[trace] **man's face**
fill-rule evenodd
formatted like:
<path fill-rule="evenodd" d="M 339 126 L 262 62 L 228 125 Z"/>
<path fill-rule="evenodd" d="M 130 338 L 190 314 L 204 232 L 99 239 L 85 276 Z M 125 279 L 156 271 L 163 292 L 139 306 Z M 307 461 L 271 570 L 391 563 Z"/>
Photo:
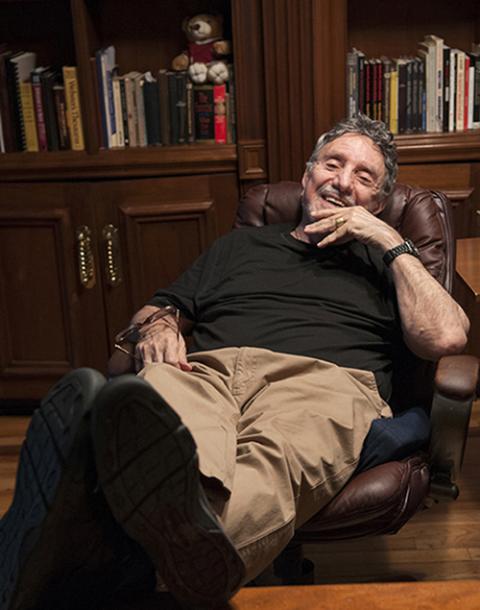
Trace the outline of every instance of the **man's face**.
<path fill-rule="evenodd" d="M 304 213 L 307 217 L 307 221 L 311 220 L 311 212 L 322 209 L 361 206 L 374 214 L 380 213 L 383 208 L 383 199 L 380 193 L 386 173 L 383 155 L 369 137 L 353 133 L 343 135 L 324 146 L 320 151 L 316 162 L 311 171 L 304 174 L 302 184 L 304 189 L 303 198 Z"/>

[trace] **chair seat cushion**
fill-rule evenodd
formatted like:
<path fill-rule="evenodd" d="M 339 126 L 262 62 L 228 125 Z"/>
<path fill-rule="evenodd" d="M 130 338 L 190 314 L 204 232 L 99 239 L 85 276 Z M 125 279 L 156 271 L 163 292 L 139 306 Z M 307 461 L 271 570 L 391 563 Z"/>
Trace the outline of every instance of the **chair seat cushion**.
<path fill-rule="evenodd" d="M 424 409 L 420 407 L 413 407 L 392 418 L 385 418 L 374 420 L 364 443 L 356 473 L 361 472 L 383 463 L 391 461 L 401 460 L 423 449 L 429 441 L 431 426 L 429 417 Z"/>

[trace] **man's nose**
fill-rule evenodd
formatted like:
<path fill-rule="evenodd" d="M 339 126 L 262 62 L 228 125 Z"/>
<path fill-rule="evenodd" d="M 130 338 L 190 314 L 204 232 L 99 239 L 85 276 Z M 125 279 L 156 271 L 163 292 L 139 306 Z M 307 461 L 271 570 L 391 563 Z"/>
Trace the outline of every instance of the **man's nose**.
<path fill-rule="evenodd" d="M 336 174 L 334 182 L 335 186 L 343 193 L 349 193 L 352 191 L 353 181 L 353 176 L 352 172 L 345 168 L 341 168 Z"/>

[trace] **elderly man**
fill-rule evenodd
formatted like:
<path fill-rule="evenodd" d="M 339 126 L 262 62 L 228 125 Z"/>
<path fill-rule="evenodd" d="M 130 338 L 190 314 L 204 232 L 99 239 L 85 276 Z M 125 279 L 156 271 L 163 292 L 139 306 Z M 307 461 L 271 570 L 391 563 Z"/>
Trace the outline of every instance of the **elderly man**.
<path fill-rule="evenodd" d="M 209 608 L 229 598 L 237 588 L 260 573 L 286 545 L 296 530 L 338 492 L 356 469 L 365 438 L 373 421 L 392 415 L 388 406 L 393 347 L 403 340 L 414 353 L 429 360 L 464 349 L 469 324 L 462 310 L 424 268 L 412 243 L 378 218 L 396 177 L 396 150 L 386 126 L 362 116 L 339 124 L 319 139 L 303 177 L 302 216 L 298 226 L 276 225 L 235 231 L 221 238 L 167 289 L 161 290 L 134 316 L 131 326 L 117 339 L 119 350 L 124 353 L 129 340 L 136 345 L 132 354 L 139 376 L 121 375 L 107 384 L 91 371 L 75 371 L 57 384 L 33 419 L 21 459 L 17 489 L 12 507 L 0 525 L 3 594 L 1 610 L 37 607 L 54 599 L 57 606 L 73 607 L 71 591 L 90 590 L 92 598 L 147 585 L 154 567 L 179 601 Z M 188 356 L 182 334 L 193 334 Z M 122 372 L 120 364 L 113 362 L 111 374 Z"/>

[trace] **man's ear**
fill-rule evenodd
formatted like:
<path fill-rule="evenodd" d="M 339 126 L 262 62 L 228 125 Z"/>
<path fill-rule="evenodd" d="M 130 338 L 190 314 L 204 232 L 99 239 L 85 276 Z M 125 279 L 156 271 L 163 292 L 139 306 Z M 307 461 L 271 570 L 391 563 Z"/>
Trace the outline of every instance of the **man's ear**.
<path fill-rule="evenodd" d="M 306 170 L 303 175 L 302 178 L 301 182 L 303 190 L 305 190 L 307 178 L 308 178 L 308 171 Z"/>

